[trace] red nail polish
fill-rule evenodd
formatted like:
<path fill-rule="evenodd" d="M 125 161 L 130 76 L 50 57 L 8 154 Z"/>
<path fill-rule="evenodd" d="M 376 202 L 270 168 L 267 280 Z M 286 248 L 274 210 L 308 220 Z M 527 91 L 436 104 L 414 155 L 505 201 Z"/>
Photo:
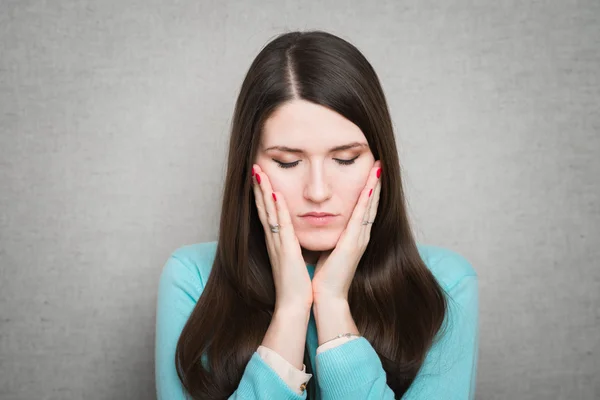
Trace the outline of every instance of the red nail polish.
<path fill-rule="evenodd" d="M 379 178 L 381 174 L 381 169 L 380 167 L 377 171 L 377 178 Z"/>
<path fill-rule="evenodd" d="M 370 197 L 372 193 L 373 189 L 371 189 L 369 193 L 369 196 L 367 197 Z"/>
<path fill-rule="evenodd" d="M 254 176 L 255 175 L 255 171 L 253 166 L 252 169 L 251 175 Z"/>
<path fill-rule="evenodd" d="M 261 182 L 260 175 L 258 174 L 256 174 L 256 179 L 259 185 Z"/>
<path fill-rule="evenodd" d="M 277 199 L 275 194 L 273 191 L 272 196 L 275 202 L 277 201 Z"/>

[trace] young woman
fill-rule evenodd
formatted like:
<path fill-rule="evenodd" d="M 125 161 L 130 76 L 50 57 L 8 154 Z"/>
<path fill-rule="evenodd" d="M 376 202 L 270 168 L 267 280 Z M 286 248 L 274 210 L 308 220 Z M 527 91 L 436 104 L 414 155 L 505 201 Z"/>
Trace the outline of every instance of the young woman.
<path fill-rule="evenodd" d="M 284 33 L 265 46 L 253 62 L 244 80 L 234 111 L 218 241 L 188 245 L 175 250 L 164 267 L 158 290 L 156 333 L 156 382 L 158 399 L 443 399 L 470 399 L 474 397 L 478 343 L 478 277 L 469 262 L 459 254 L 444 248 L 416 243 L 409 224 L 394 134 L 386 100 L 375 70 L 356 47 L 341 38 L 322 31 Z"/>

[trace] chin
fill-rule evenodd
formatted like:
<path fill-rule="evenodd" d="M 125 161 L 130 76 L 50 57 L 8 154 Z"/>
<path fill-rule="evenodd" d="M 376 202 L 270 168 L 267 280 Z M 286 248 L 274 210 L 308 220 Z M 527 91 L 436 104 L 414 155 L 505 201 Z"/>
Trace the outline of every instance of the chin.
<path fill-rule="evenodd" d="M 341 232 L 325 230 L 315 230 L 312 232 L 298 232 L 297 235 L 300 246 L 305 249 L 311 251 L 326 251 L 335 248 L 341 234 Z"/>

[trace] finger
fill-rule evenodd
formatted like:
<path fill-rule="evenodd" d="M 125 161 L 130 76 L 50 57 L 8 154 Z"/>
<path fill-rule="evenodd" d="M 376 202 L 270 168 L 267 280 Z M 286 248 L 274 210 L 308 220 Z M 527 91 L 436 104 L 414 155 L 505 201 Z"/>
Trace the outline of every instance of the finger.
<path fill-rule="evenodd" d="M 370 201 L 367 212 L 365 216 L 365 221 L 374 221 L 377 214 L 378 206 L 380 197 L 381 187 L 381 181 L 379 178 L 376 183 L 371 196 L 370 197 Z M 370 234 L 373 224 L 370 223 L 363 226 L 362 234 L 361 240 L 367 244 L 370 238 Z"/>
<path fill-rule="evenodd" d="M 271 236 L 272 241 L 276 248 L 280 248 L 280 238 L 279 233 L 273 233 L 271 230 L 270 225 L 274 225 L 278 224 L 278 217 L 272 194 L 272 188 L 268 176 L 259 168 L 255 169 L 257 177 L 255 177 L 258 183 L 260 177 L 260 184 L 258 184 L 262 195 L 265 213 L 265 219 L 267 223 L 265 227 L 266 233 Z"/>
<path fill-rule="evenodd" d="M 371 179 L 369 179 L 367 184 L 360 193 L 359 198 L 353 212 L 346 229 L 347 233 L 345 237 L 349 238 L 355 243 L 359 236 L 363 228 L 362 223 L 368 206 L 369 200 L 369 193 L 371 189 L 370 182 L 371 184 Z"/>
<path fill-rule="evenodd" d="M 272 236 L 274 235 L 270 230 L 268 223 L 264 197 L 262 190 L 257 180 L 256 175 L 260 170 L 260 169 L 256 164 L 252 166 L 256 174 L 252 177 L 253 183 L 253 191 L 255 199 L 258 214 L 262 225 L 265 232 L 265 236 L 269 252 L 269 254 L 274 254 L 275 249 Z"/>
<path fill-rule="evenodd" d="M 374 221 L 377 214 L 379 201 L 380 200 L 381 184 L 381 179 L 378 179 L 374 190 L 371 196 L 371 201 L 369 205 L 368 217 L 367 221 Z"/>
<path fill-rule="evenodd" d="M 378 167 L 379 162 L 376 163 L 371 171 L 371 175 L 369 176 L 369 180 L 374 180 L 371 186 L 373 190 L 370 194 L 367 209 L 364 217 L 364 221 L 373 221 L 372 217 L 373 204 L 375 201 L 377 192 L 376 194 L 375 192 L 380 189 L 380 184 L 379 186 L 380 180 L 378 174 L 380 169 L 379 165 Z M 375 178 L 372 178 L 374 174 Z"/>
<path fill-rule="evenodd" d="M 367 214 L 365 214 L 365 221 L 369 215 L 370 210 L 374 199 L 374 193 L 380 180 L 378 174 L 379 169 L 380 171 L 380 162 L 377 160 L 372 168 L 368 179 L 367 186 L 370 186 L 374 191 L 370 193 L 369 200 L 367 208 Z M 370 221 L 372 219 L 368 219 Z"/>
<path fill-rule="evenodd" d="M 373 197 L 373 193 L 376 187 L 378 179 L 377 176 L 377 171 L 379 168 L 379 162 L 376 162 L 374 166 L 371 170 L 364 190 L 361 196 L 366 193 L 366 198 L 362 201 L 364 201 L 364 206 L 360 205 L 360 200 L 355 209 L 357 213 L 356 219 L 360 219 L 353 225 L 357 227 L 358 231 L 356 234 L 356 240 L 364 240 L 364 234 L 369 224 L 364 225 L 364 222 L 372 220 L 367 219 L 369 216 L 369 208 L 371 204 Z"/>
<path fill-rule="evenodd" d="M 279 233 L 282 246 L 289 250 L 293 248 L 294 240 L 295 235 L 292 223 L 290 214 L 284 196 L 279 192 L 273 192 L 276 200 L 274 202 L 280 227 L 280 231 Z"/>

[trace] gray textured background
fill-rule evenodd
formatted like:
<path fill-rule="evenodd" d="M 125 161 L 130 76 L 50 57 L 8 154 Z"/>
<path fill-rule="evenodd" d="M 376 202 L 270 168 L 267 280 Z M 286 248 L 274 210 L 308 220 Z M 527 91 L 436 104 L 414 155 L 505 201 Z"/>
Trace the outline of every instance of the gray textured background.
<path fill-rule="evenodd" d="M 591 399 L 600 397 L 600 177 L 600 1 L 383 1 L 368 6 L 367 2 L 275 1 L 14 1 L 0 0 L 0 399 L 149 399 L 154 397 L 153 353 L 155 300 L 159 273 L 170 252 L 184 244 L 216 239 L 228 131 L 236 95 L 244 75 L 258 50 L 282 30 L 322 28 L 345 38 L 361 49 L 377 70 L 389 100 L 404 168 L 411 213 L 419 241 L 455 249 L 470 260 L 480 275 L 481 340 L 477 399 Z"/>

